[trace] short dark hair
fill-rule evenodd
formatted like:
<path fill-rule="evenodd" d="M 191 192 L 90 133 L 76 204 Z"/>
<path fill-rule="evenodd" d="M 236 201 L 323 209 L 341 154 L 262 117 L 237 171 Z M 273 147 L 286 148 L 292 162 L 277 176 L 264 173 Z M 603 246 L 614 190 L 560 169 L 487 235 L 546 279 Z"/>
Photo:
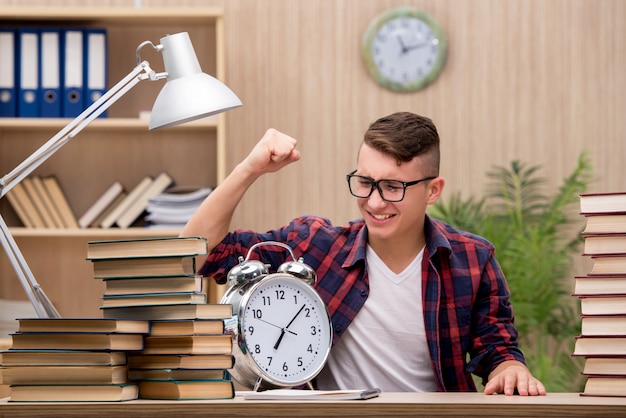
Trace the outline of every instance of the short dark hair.
<path fill-rule="evenodd" d="M 409 112 L 397 112 L 381 118 L 371 123 L 364 135 L 363 143 L 376 150 L 395 158 L 399 164 L 410 161 L 417 156 L 427 156 L 428 165 L 425 169 L 423 175 L 432 176 L 439 175 L 440 153 L 438 132 L 432 120 L 426 117 Z"/>

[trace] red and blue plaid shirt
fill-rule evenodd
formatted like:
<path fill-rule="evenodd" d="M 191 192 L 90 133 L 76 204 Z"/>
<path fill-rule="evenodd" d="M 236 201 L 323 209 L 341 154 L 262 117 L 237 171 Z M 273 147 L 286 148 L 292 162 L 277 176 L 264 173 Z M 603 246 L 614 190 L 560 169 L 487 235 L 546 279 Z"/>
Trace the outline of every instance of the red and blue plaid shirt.
<path fill-rule="evenodd" d="M 494 255 L 494 247 L 481 237 L 457 230 L 440 221 L 426 217 L 425 228 L 426 240 L 422 268 L 422 290 L 424 323 L 431 360 L 439 391 L 476 391 L 471 372 L 485 379 L 497 365 L 506 360 L 525 361 L 517 343 L 517 331 L 513 323 L 513 311 L 509 301 L 509 288 Z M 348 226 L 334 226 L 324 218 L 306 216 L 294 220 L 283 228 L 263 233 L 241 230 L 230 232 L 212 252 L 199 272 L 203 275 L 215 278 L 218 283 L 225 283 L 229 269 L 237 265 L 239 256 L 246 256 L 251 246 L 261 241 L 277 241 L 290 245 L 296 258 L 303 257 L 305 263 L 314 269 L 318 278 L 316 289 L 327 305 L 334 329 L 333 344 L 338 341 L 365 302 L 370 291 L 366 267 L 367 227 L 362 219 L 351 222 Z M 278 246 L 264 246 L 257 248 L 250 258 L 262 260 L 273 271 L 290 257 L 285 249 Z"/>

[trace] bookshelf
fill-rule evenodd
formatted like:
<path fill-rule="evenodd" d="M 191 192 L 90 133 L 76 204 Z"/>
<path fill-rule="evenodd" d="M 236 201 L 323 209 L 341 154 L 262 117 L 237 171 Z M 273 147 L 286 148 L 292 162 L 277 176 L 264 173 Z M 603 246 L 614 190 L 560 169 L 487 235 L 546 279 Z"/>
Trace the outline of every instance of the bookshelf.
<path fill-rule="evenodd" d="M 147 174 L 154 176 L 165 170 L 179 186 L 215 186 L 223 179 L 225 171 L 225 114 L 174 127 L 148 131 L 148 119 L 139 115 L 149 110 L 164 82 L 141 82 L 108 109 L 108 117 L 96 120 L 32 174 L 44 176 L 55 175 L 59 181 L 77 218 L 96 200 L 112 182 L 119 179 L 129 191 Z M 203 71 L 222 80 L 224 75 L 222 9 L 210 7 L 153 7 L 149 8 L 46 7 L 1 6 L 0 11 L 0 25 L 14 27 L 102 27 L 107 29 L 108 45 L 108 87 L 116 83 L 136 65 L 135 50 L 146 39 L 158 45 L 164 35 L 187 31 L 190 36 Z M 88 240 L 178 235 L 178 230 L 153 230 L 141 227 L 100 229 L 36 229 L 23 227 L 8 201 L 5 197 L 0 202 L 0 210 L 38 281 L 63 316 L 102 316 L 98 308 L 102 290 L 99 281 L 94 280 L 90 264 L 85 259 Z M 0 118 L 0 175 L 4 175 L 68 123 L 70 119 L 28 118 Z M 0 299 L 27 300 L 3 251 L 0 255 Z M 156 72 L 164 71 L 160 54 L 145 47 L 140 58 L 148 61 Z"/>

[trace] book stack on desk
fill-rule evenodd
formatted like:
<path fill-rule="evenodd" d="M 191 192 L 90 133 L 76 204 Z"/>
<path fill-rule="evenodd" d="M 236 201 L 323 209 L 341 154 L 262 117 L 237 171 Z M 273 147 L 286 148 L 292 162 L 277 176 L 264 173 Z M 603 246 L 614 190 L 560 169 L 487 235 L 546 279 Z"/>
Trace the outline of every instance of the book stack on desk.
<path fill-rule="evenodd" d="M 196 256 L 206 255 L 208 250 L 206 239 L 199 237 L 168 237 L 124 240 L 94 241 L 88 243 L 87 259 L 93 262 L 94 278 L 104 280 L 105 286 L 101 308 L 105 310 L 105 315 L 114 314 L 117 309 L 134 306 L 147 306 L 181 304 L 204 304 L 207 300 L 205 281 L 196 274 Z"/>
<path fill-rule="evenodd" d="M 129 356 L 129 379 L 139 386 L 139 398 L 148 399 L 188 400 L 197 399 L 228 399 L 234 397 L 234 386 L 227 371 L 234 366 L 232 335 L 234 321 L 230 310 L 221 314 L 214 314 L 214 319 L 194 318 L 190 314 L 188 318 L 168 320 L 152 320 L 151 333 L 145 337 L 144 347 L 142 351 Z M 210 308 L 218 305 L 203 305 Z M 231 309 L 230 305 L 221 305 Z"/>
<path fill-rule="evenodd" d="M 145 399 L 187 400 L 192 399 L 226 399 L 234 397 L 234 386 L 227 372 L 234 364 L 232 334 L 234 323 L 231 304 L 206 304 L 207 297 L 200 278 L 196 276 L 195 256 L 208 254 L 207 239 L 196 237 L 173 237 L 90 242 L 88 246 L 88 259 L 94 263 L 94 278 L 105 280 L 106 288 L 101 308 L 105 318 L 147 320 L 151 323 L 150 333 L 144 336 L 144 348 L 129 356 L 129 380 L 139 387 L 138 397 Z"/>
<path fill-rule="evenodd" d="M 138 398 L 138 386 L 128 381 L 128 370 L 126 352 L 141 350 L 144 344 L 143 336 L 149 332 L 149 321 L 107 319 L 101 318 L 27 318 L 19 320 L 18 331 L 12 335 L 12 346 L 0 354 L 2 384 L 11 385 L 11 401 L 120 401 Z"/>
<path fill-rule="evenodd" d="M 581 214 L 586 218 L 586 224 L 582 234 L 584 239 L 583 256 L 590 257 L 593 263 L 592 269 L 586 276 L 576 276 L 574 295 L 580 300 L 581 314 L 581 333 L 576 339 L 573 356 L 581 356 L 585 358 L 582 374 L 587 378 L 583 395 L 594 396 L 626 396 L 626 192 L 585 194 L 580 196 Z"/>

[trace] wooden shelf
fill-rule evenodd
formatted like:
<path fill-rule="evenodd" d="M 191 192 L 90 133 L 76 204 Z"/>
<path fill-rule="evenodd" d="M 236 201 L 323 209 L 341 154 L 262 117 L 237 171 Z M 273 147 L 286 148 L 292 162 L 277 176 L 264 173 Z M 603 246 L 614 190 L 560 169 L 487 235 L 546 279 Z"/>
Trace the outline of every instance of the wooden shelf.
<path fill-rule="evenodd" d="M 118 238 L 154 237 L 173 236 L 178 236 L 181 229 L 161 228 L 143 228 L 139 227 L 123 229 L 121 228 L 110 228 L 106 229 L 96 228 L 74 229 L 52 229 L 13 227 L 9 229 L 14 238 L 22 237 L 29 238 L 58 237 L 70 238 L 74 237 L 79 238 L 95 238 L 99 239 Z"/>
<path fill-rule="evenodd" d="M 145 117 L 165 82 L 141 82 L 107 109 L 107 117 L 94 120 L 83 131 L 34 171 L 33 175 L 57 177 L 75 215 L 78 219 L 114 181 L 120 181 L 128 191 L 147 175 L 155 176 L 165 170 L 178 186 L 215 187 L 223 179 L 225 170 L 225 118 L 223 114 L 168 128 L 148 130 L 149 117 Z M 224 76 L 222 9 L 211 7 L 118 7 L 0 6 L 0 24 L 13 27 L 74 27 L 106 29 L 108 49 L 107 65 L 109 89 L 129 73 L 136 64 L 136 47 L 148 39 L 155 44 L 167 34 L 188 32 L 202 70 L 218 79 Z M 102 283 L 93 280 L 92 265 L 85 260 L 87 243 L 92 240 L 177 236 L 180 230 L 147 228 L 37 229 L 24 228 L 7 200 L 0 199 L 0 210 L 33 273 L 63 317 L 100 316 L 99 303 L 102 293 Z M 49 138 L 70 123 L 70 118 L 0 118 L 0 175 L 6 174 L 37 149 Z M 24 299 L 18 280 L 7 257 L 0 251 L 0 299 Z M 147 50 L 141 58 L 149 61 L 156 72 L 164 71 L 162 58 L 158 52 Z"/>
<path fill-rule="evenodd" d="M 190 24 L 201 23 L 206 23 L 207 18 L 218 18 L 222 16 L 222 9 L 215 7 L 177 7 L 173 8 L 161 7 L 146 7 L 142 8 L 124 7 L 49 7 L 1 6 L 0 11 L 3 20 L 23 21 L 27 20 L 36 22 L 49 21 L 75 21 L 99 23 L 108 25 L 113 23 L 152 24 L 167 21 L 183 21 Z"/>
<path fill-rule="evenodd" d="M 0 118 L 0 129 L 26 129 L 30 130 L 43 129 L 61 129 L 67 125 L 71 120 L 66 118 Z M 139 118 L 101 118 L 95 120 L 84 128 L 86 130 L 107 130 L 111 129 L 138 130 L 148 130 L 149 119 Z M 217 129 L 218 125 L 218 120 L 216 116 L 215 118 L 207 118 L 162 129 L 173 130 L 198 130 Z"/>

